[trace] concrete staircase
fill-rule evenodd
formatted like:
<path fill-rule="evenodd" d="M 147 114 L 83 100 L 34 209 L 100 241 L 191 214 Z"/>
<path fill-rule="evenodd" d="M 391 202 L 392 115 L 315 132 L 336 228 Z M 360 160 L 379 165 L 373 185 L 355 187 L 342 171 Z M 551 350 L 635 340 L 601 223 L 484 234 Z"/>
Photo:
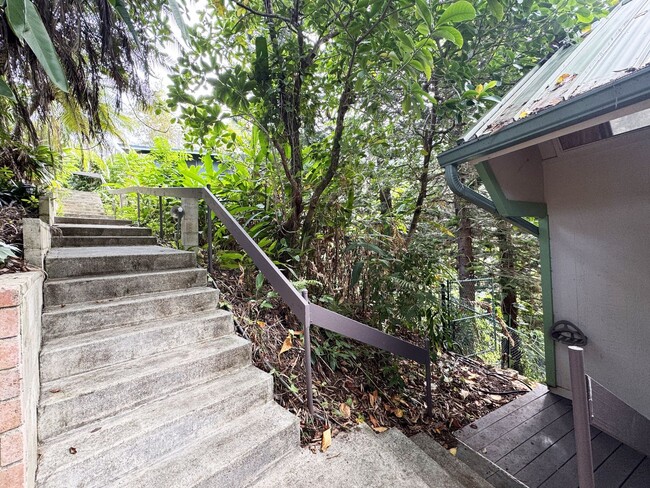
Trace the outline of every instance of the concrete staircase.
<path fill-rule="evenodd" d="M 195 253 L 157 247 L 150 231 L 91 212 L 83 216 L 57 218 L 55 223 L 60 231 L 45 261 L 48 278 L 45 285 L 42 323 L 41 396 L 38 414 L 39 454 L 37 487 L 162 487 L 245 486 L 285 455 L 298 451 L 298 420 L 273 402 L 272 376 L 251 366 L 251 345 L 234 334 L 231 314 L 218 309 L 219 291 L 208 287 L 205 271 L 196 267 Z"/>
<path fill-rule="evenodd" d="M 103 210 L 85 205 L 83 215 L 57 217 L 53 245 L 45 260 L 48 278 L 45 284 L 40 363 L 41 391 L 38 413 L 39 458 L 36 485 L 51 488 L 171 488 L 321 486 L 403 486 L 441 488 L 487 488 L 491 486 L 466 469 L 428 437 L 411 441 L 395 428 L 378 436 L 367 426 L 336 438 L 328 453 L 315 455 L 299 446 L 299 426 L 296 418 L 273 402 L 273 377 L 251 366 L 251 344 L 233 333 L 232 314 L 218 309 L 219 292 L 207 286 L 206 272 L 196 267 L 196 254 L 157 246 L 149 230 L 104 216 Z M 76 205 L 81 205 L 83 197 L 75 193 Z"/>

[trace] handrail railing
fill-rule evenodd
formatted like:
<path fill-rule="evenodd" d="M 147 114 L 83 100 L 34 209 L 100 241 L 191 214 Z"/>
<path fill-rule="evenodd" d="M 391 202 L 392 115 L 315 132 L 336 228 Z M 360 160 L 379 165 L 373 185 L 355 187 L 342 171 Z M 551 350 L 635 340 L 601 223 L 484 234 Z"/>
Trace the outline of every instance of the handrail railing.
<path fill-rule="evenodd" d="M 427 415 L 432 416 L 430 346 L 428 338 L 425 347 L 421 347 L 309 302 L 306 289 L 300 293 L 208 188 L 192 188 L 170 187 L 164 188 L 142 187 L 129 187 L 120 189 L 109 189 L 109 193 L 115 195 L 133 193 L 140 194 L 181 198 L 203 198 L 208 208 L 207 220 L 209 241 L 208 250 L 208 261 L 211 269 L 212 257 L 211 237 L 212 233 L 212 211 L 216 215 L 239 245 L 251 259 L 270 284 L 298 318 L 303 325 L 303 335 L 305 343 L 305 369 L 308 407 L 311 415 L 314 413 L 311 374 L 311 350 L 310 329 L 312 324 L 397 355 L 417 362 L 425 366 Z M 161 218 L 162 223 L 162 200 L 159 199 Z"/>
<path fill-rule="evenodd" d="M 576 453 L 578 472 L 578 479 L 580 488 L 594 488 L 595 484 L 594 475 L 594 465 L 592 451 L 590 426 L 594 426 L 612 437 L 643 454 L 650 457 L 650 420 L 631 407 L 584 372 L 584 350 L 576 346 L 569 346 L 569 362 L 573 407 L 574 431 L 576 443 Z"/>

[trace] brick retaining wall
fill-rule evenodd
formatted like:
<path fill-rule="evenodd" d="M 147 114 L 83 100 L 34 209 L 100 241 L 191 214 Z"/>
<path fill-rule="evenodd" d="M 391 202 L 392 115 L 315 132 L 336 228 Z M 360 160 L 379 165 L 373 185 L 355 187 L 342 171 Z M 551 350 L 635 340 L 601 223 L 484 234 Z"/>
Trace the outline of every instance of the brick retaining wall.
<path fill-rule="evenodd" d="M 40 322 L 42 303 L 42 292 L 43 274 L 38 272 L 12 274 L 0 276 L 0 488 L 21 488 L 34 486 L 37 453 L 36 410 L 39 389 L 38 366 L 38 355 L 40 347 Z"/>

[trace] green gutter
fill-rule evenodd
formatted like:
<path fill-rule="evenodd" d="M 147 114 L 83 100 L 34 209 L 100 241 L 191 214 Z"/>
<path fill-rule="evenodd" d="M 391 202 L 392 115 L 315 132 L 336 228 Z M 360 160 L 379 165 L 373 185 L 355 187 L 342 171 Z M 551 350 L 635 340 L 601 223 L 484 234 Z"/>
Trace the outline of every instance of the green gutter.
<path fill-rule="evenodd" d="M 439 164 L 444 167 L 486 157 L 497 152 L 571 126 L 650 99 L 650 68 L 644 68 L 623 78 L 570 99 L 555 106 L 542 110 L 539 114 L 530 116 L 513 123 L 495 133 L 462 143 L 458 146 L 443 153 L 438 156 Z"/>

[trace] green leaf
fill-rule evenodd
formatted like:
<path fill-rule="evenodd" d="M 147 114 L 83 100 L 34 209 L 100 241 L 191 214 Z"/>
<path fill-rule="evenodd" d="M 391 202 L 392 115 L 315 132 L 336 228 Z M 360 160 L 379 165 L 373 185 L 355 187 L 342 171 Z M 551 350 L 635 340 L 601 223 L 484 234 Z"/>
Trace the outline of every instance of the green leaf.
<path fill-rule="evenodd" d="M 17 101 L 14 94 L 10 87 L 3 78 L 0 77 L 0 96 L 3 97 L 7 98 L 13 101 Z"/>
<path fill-rule="evenodd" d="M 430 30 L 427 24 L 423 23 L 420 23 L 417 27 L 417 31 L 424 36 L 428 36 L 430 34 Z"/>
<path fill-rule="evenodd" d="M 436 29 L 432 34 L 433 37 L 449 40 L 457 46 L 462 47 L 464 42 L 463 37 L 460 31 L 455 28 L 451 26 L 441 26 Z"/>
<path fill-rule="evenodd" d="M 431 10 L 430 8 L 424 0 L 416 0 L 416 8 L 421 18 L 430 26 L 433 20 Z"/>
<path fill-rule="evenodd" d="M 504 10 L 503 6 L 499 0 L 488 0 L 487 2 L 490 10 L 499 22 L 503 19 L 504 15 Z"/>
<path fill-rule="evenodd" d="M 258 291 L 262 288 L 264 281 L 264 276 L 261 272 L 257 274 L 256 281 L 256 290 Z"/>
<path fill-rule="evenodd" d="M 115 9 L 118 15 L 127 26 L 128 29 L 134 39 L 136 45 L 140 46 L 139 36 L 138 35 L 127 8 L 123 1 L 124 0 L 108 0 Z"/>
<path fill-rule="evenodd" d="M 184 40 L 188 40 L 189 36 L 187 26 L 184 20 L 180 6 L 176 0 L 168 0 L 168 3 L 173 16 L 174 20 L 181 32 L 181 34 Z"/>
<path fill-rule="evenodd" d="M 438 20 L 438 24 L 455 23 L 474 19 L 476 16 L 476 12 L 472 4 L 465 0 L 460 0 L 448 6 Z"/>
<path fill-rule="evenodd" d="M 360 262 L 355 263 L 351 274 L 351 278 L 350 287 L 353 287 L 359 282 L 364 263 L 363 261 L 358 261 Z"/>
<path fill-rule="evenodd" d="M 26 2 L 30 0 L 7 0 L 6 7 L 6 14 L 8 23 L 17 37 L 22 40 L 24 31 L 27 29 L 25 16 Z"/>
<path fill-rule="evenodd" d="M 68 84 L 62 67 L 54 47 L 40 16 L 33 3 L 28 0 L 7 0 L 7 19 L 12 29 L 18 38 L 25 41 L 33 52 L 46 73 L 52 82 L 61 90 L 68 93 Z"/>

